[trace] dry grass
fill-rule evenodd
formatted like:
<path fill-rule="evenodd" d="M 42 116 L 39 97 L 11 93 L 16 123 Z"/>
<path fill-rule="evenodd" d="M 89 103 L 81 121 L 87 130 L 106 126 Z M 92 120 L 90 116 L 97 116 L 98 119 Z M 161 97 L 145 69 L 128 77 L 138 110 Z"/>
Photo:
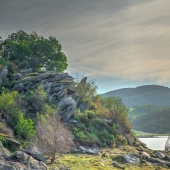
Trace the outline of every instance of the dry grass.
<path fill-rule="evenodd" d="M 57 167 L 66 167 L 71 170 L 116 170 L 120 169 L 119 170 L 121 169 L 116 167 L 112 164 L 113 159 L 120 163 L 120 165 L 125 167 L 125 170 L 165 170 L 169 169 L 161 166 L 155 166 L 148 162 L 146 163 L 148 164 L 138 165 L 132 165 L 123 163 L 121 159 L 122 155 L 126 154 L 124 153 L 129 153 L 138 154 L 138 151 L 133 147 L 125 147 L 121 149 L 115 149 L 113 150 L 109 149 L 105 149 L 100 152 L 99 155 L 79 154 L 65 154 L 58 160 L 56 160 L 54 164 L 47 168 L 51 169 Z M 103 156 L 103 153 L 105 153 L 105 156 Z"/>

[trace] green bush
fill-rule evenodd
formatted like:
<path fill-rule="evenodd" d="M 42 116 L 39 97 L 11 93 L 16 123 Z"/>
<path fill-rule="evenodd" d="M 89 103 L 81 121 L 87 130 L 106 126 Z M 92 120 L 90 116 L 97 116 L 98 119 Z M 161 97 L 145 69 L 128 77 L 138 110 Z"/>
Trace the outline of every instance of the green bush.
<path fill-rule="evenodd" d="M 91 119 L 95 117 L 95 112 L 92 110 L 86 110 L 85 113 L 87 115 L 88 119 Z"/>
<path fill-rule="evenodd" d="M 25 119 L 24 116 L 23 112 L 20 109 L 16 101 L 16 97 L 18 96 L 18 92 L 15 91 L 11 92 L 5 92 L 3 90 L 0 96 L 0 111 L 5 117 L 7 121 L 7 123 L 10 127 L 14 129 L 15 134 L 19 137 L 19 136 L 26 139 L 27 138 L 31 137 L 34 133 L 35 132 L 34 128 L 34 124 L 32 120 L 28 119 Z"/>
<path fill-rule="evenodd" d="M 5 66 L 6 66 L 10 65 L 10 61 L 6 60 L 5 61 L 2 57 L 0 60 L 0 65 Z"/>
<path fill-rule="evenodd" d="M 7 80 L 2 83 L 2 87 L 9 88 L 10 88 L 14 85 L 15 81 Z"/>
<path fill-rule="evenodd" d="M 74 135 L 76 139 L 85 141 L 86 142 L 90 144 L 95 142 L 99 144 L 100 142 L 101 146 L 111 146 L 112 148 L 114 141 L 115 143 L 117 133 L 116 128 L 116 124 L 114 123 L 108 123 L 104 122 L 104 120 L 97 115 L 95 113 L 93 110 L 87 110 L 83 113 L 77 111 L 76 117 L 75 117 L 78 122 L 78 123 L 74 125 L 73 132 Z"/>
<path fill-rule="evenodd" d="M 30 119 L 24 119 L 23 117 L 18 120 L 20 121 L 18 121 L 16 126 L 14 127 L 16 132 L 17 136 L 21 136 L 21 137 L 26 139 L 29 138 L 35 134 L 34 126 L 34 122 Z"/>
<path fill-rule="evenodd" d="M 58 72 L 63 72 L 67 67 L 67 58 L 63 52 L 62 51 L 62 47 L 58 40 L 54 37 L 50 36 L 49 38 L 45 38 L 41 36 L 39 36 L 34 32 L 30 34 L 27 33 L 21 30 L 20 30 L 15 33 L 10 34 L 4 41 L 0 40 L 0 53 L 4 59 L 8 60 L 15 65 L 17 65 L 20 69 L 29 68 L 33 68 L 34 71 L 38 71 L 39 69 L 44 68 L 47 70 L 55 70 Z"/>

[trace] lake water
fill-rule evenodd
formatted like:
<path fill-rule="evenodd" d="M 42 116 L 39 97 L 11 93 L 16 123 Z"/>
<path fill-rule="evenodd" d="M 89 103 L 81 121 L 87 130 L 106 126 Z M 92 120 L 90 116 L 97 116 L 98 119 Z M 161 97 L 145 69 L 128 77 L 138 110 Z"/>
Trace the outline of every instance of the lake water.
<path fill-rule="evenodd" d="M 168 136 L 155 136 L 157 137 L 147 138 L 137 138 L 148 146 L 147 147 L 153 150 L 164 150 L 165 148 L 165 144 L 168 138 Z"/>

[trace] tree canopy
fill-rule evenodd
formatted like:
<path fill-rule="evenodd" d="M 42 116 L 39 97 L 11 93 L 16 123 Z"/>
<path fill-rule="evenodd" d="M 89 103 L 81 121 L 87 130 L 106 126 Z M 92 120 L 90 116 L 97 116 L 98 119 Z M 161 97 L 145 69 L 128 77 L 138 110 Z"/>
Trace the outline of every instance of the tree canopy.
<path fill-rule="evenodd" d="M 130 132 L 132 128 L 132 127 L 128 119 L 128 117 L 129 109 L 125 106 L 120 97 L 110 96 L 111 97 L 107 97 L 103 98 L 103 102 L 102 100 L 104 106 L 109 110 L 110 114 L 110 118 L 115 122 L 117 122 L 120 128 L 119 127 L 119 131 L 121 131 L 121 133 L 126 134 L 126 133 L 130 133 Z"/>
<path fill-rule="evenodd" d="M 59 72 L 60 72 L 64 71 L 67 67 L 67 58 L 63 52 L 62 51 L 62 47 L 58 40 L 54 37 L 50 36 L 49 38 L 45 38 L 36 34 L 37 33 L 33 32 L 29 34 L 21 30 L 11 34 L 4 40 L 0 39 L 0 53 L 5 61 L 10 61 L 20 69 L 31 68 L 35 71 L 39 70 L 40 68 L 44 68 L 47 70 L 55 70 Z"/>

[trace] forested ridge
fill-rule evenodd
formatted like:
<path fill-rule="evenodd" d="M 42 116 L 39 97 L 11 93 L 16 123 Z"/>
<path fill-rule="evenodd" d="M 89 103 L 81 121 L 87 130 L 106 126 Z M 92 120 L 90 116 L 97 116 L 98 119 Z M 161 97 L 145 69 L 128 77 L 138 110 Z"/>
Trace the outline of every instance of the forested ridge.
<path fill-rule="evenodd" d="M 152 105 L 163 106 L 167 106 L 168 108 L 170 101 L 170 88 L 166 87 L 162 85 L 145 85 L 134 88 L 127 88 L 115 90 L 102 94 L 103 97 L 113 96 L 117 96 L 121 97 L 124 103 L 127 107 L 133 107 L 137 105 Z"/>
<path fill-rule="evenodd" d="M 170 107 L 162 107 L 151 105 L 141 105 L 133 107 L 129 114 L 129 118 L 133 126 L 133 128 L 134 130 L 146 132 L 151 133 L 155 133 L 162 134 L 169 133 L 170 129 L 170 123 L 169 125 L 170 119 Z"/>

